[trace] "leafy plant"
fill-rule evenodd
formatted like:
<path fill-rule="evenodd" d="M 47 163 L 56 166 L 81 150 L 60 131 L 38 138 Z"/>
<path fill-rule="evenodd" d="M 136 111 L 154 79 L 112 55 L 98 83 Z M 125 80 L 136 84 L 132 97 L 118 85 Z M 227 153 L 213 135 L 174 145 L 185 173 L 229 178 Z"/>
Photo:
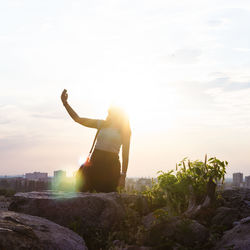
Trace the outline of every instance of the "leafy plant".
<path fill-rule="evenodd" d="M 0 189 L 0 195 L 8 197 L 14 196 L 15 192 L 14 190 L 10 189 Z"/>
<path fill-rule="evenodd" d="M 167 206 L 173 214 L 179 214 L 183 212 L 187 209 L 189 200 L 190 200 L 191 196 L 194 196 L 198 202 L 202 202 L 206 196 L 207 190 L 207 185 L 209 181 L 216 183 L 219 181 L 223 182 L 226 172 L 227 161 L 221 161 L 215 157 L 207 159 L 207 156 L 205 156 L 205 162 L 198 160 L 194 161 L 190 161 L 188 158 L 184 158 L 180 163 L 176 164 L 176 170 L 171 170 L 167 172 L 160 171 L 158 178 L 157 176 L 158 181 L 150 188 L 143 193 L 146 195 L 151 203 L 152 207 L 155 208 Z"/>

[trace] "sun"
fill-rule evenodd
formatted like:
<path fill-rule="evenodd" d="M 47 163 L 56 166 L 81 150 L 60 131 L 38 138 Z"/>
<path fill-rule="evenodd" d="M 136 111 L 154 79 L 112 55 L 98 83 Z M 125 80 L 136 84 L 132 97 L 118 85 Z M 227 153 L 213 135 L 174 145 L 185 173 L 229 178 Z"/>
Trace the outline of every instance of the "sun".
<path fill-rule="evenodd" d="M 128 115 L 132 129 L 141 130 L 152 130 L 161 128 L 163 129 L 167 129 L 174 126 L 177 113 L 177 95 L 175 91 L 169 87 L 165 86 L 159 86 L 152 84 L 145 84 L 145 85 L 129 83 L 130 84 L 120 84 L 112 82 L 106 83 L 105 84 L 98 86 L 98 91 L 95 90 L 95 109 L 98 110 L 97 115 L 101 115 L 103 119 L 106 117 L 102 115 L 106 113 L 110 105 L 114 105 L 123 108 Z"/>
<path fill-rule="evenodd" d="M 140 129 L 153 129 L 161 127 L 168 128 L 174 125 L 174 121 L 177 113 L 176 106 L 176 97 L 173 91 L 167 90 L 165 88 L 163 92 L 162 89 L 152 86 L 143 87 L 137 86 L 133 86 L 133 88 L 124 88 L 113 96 L 110 96 L 110 100 L 115 104 L 123 108 L 127 113 L 129 117 L 132 127 Z"/>

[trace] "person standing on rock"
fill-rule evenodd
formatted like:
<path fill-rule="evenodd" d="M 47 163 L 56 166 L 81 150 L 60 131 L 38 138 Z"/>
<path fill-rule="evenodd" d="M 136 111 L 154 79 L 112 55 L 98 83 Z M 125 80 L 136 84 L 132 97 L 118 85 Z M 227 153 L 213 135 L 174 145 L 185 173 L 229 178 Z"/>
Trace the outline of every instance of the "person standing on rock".
<path fill-rule="evenodd" d="M 118 107 L 111 106 L 108 111 L 108 115 L 105 120 L 84 118 L 78 116 L 77 114 L 67 102 L 68 96 L 67 91 L 65 88 L 61 95 L 62 102 L 68 113 L 74 121 L 84 126 L 97 129 L 98 131 L 96 139 L 96 143 L 92 154 L 89 163 L 83 164 L 78 171 L 79 175 L 81 174 L 83 178 L 79 186 L 78 183 L 78 191 L 115 192 L 118 186 L 125 187 L 125 180 L 128 166 L 131 131 L 128 118 L 122 109 Z M 122 146 L 122 170 L 119 158 L 119 151 Z"/>

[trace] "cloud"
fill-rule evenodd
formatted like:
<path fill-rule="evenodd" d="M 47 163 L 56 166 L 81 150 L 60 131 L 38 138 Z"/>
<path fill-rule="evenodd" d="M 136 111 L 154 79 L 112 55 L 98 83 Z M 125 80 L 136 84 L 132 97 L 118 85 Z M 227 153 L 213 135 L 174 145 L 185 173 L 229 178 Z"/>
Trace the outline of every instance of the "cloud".
<path fill-rule="evenodd" d="M 22 109 L 14 105 L 2 105 L 0 108 L 0 124 L 10 124 L 10 125 L 14 123 L 15 122 L 20 119 L 24 121 L 27 116 L 27 113 Z"/>
<path fill-rule="evenodd" d="M 171 85 L 172 88 L 175 89 L 177 99 L 175 100 L 174 104 L 178 118 L 178 126 L 183 128 L 188 127 L 206 127 L 215 126 L 219 128 L 228 127 L 237 129 L 242 128 L 250 128 L 250 102 L 249 98 L 250 94 L 250 81 L 236 81 L 231 78 L 231 75 L 221 72 L 217 72 L 210 75 L 219 76 L 210 81 L 192 81 L 194 82 L 186 81 L 178 82 Z M 164 94 L 164 89 L 162 91 Z"/>
<path fill-rule="evenodd" d="M 199 59 L 202 54 L 202 51 L 198 49 L 178 49 L 173 52 L 165 57 L 164 58 L 168 63 L 172 63 L 185 64 L 195 63 L 198 62 Z"/>
<path fill-rule="evenodd" d="M 225 76 L 224 77 L 220 77 L 216 78 L 213 80 L 207 83 L 208 87 L 210 86 L 214 87 L 218 87 L 222 88 L 223 91 L 233 91 L 237 90 L 246 89 L 250 88 L 250 80 L 248 81 L 241 82 L 239 81 L 235 81 L 230 78 L 231 77 Z"/>
<path fill-rule="evenodd" d="M 11 123 L 11 120 L 7 120 L 4 118 L 0 118 L 0 124 L 7 124 Z"/>
<path fill-rule="evenodd" d="M 60 114 L 47 112 L 48 113 L 34 113 L 30 115 L 31 117 L 41 119 L 64 119 L 65 117 L 65 116 Z"/>
<path fill-rule="evenodd" d="M 236 82 L 231 80 L 229 76 L 224 78 L 218 78 L 211 82 L 210 83 L 210 88 L 208 84 L 205 93 L 210 96 L 214 107 L 214 117 L 220 116 L 220 120 L 221 124 L 228 126 L 237 128 L 242 127 L 246 127 L 250 128 L 250 102 L 249 98 L 250 94 L 250 81 L 244 82 Z M 211 121 L 213 118 L 211 116 Z"/>
<path fill-rule="evenodd" d="M 0 149 L 1 153 L 8 151 L 18 150 L 22 150 L 33 147 L 34 146 L 38 144 L 38 141 L 32 136 L 25 134 L 27 135 L 23 135 L 19 134 L 20 135 L 11 135 L 0 139 Z"/>
<path fill-rule="evenodd" d="M 65 117 L 65 113 L 61 112 L 61 113 L 51 105 L 53 107 L 47 107 L 47 110 L 53 110 L 51 111 L 44 111 L 41 104 L 34 103 L 33 106 L 30 103 L 27 107 L 23 104 L 19 106 L 13 105 L 2 105 L 0 108 L 0 140 L 6 139 L 6 142 L 13 141 L 17 138 L 32 138 L 35 140 L 43 140 L 49 137 L 54 134 L 56 129 L 60 125 L 63 129 L 66 123 L 61 120 Z M 17 145 L 14 142 L 13 145 Z M 48 104 L 44 104 L 45 106 Z"/>
<path fill-rule="evenodd" d="M 250 52 L 250 48 L 234 48 L 234 50 L 241 52 Z"/>
<path fill-rule="evenodd" d="M 214 29 L 222 29 L 228 27 L 230 24 L 230 19 L 228 18 L 220 18 L 218 19 L 212 19 L 207 22 L 209 27 L 209 28 Z"/>

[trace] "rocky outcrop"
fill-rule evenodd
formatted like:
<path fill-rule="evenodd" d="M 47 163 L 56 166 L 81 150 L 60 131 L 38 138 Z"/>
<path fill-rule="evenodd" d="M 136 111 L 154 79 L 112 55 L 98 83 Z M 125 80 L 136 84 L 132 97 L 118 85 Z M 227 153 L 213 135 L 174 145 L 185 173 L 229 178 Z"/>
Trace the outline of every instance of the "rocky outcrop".
<path fill-rule="evenodd" d="M 143 218 L 143 222 L 144 230 L 141 236 L 141 243 L 146 245 L 153 246 L 159 246 L 163 245 L 168 246 L 177 242 L 182 245 L 190 247 L 202 245 L 209 237 L 209 233 L 208 229 L 196 221 L 191 219 L 169 216 L 168 215 L 165 210 L 158 210 L 152 213 L 151 213 Z M 171 246 L 174 247 L 174 245 Z"/>
<path fill-rule="evenodd" d="M 79 224 L 83 225 L 86 228 L 95 228 L 110 229 L 116 226 L 124 217 L 125 213 L 125 209 L 130 203 L 134 205 L 134 209 L 138 209 L 141 213 L 146 213 L 147 206 L 145 201 L 142 197 L 134 195 L 121 195 L 117 193 L 82 193 L 38 192 L 31 192 L 29 193 L 19 193 L 15 195 L 14 200 L 9 206 L 9 210 L 29 214 L 46 218 L 61 225 L 69 227 Z"/>
<path fill-rule="evenodd" d="M 11 202 L 11 198 L 8 198 L 4 196 L 0 196 L 0 211 L 7 211 L 9 206 Z"/>
<path fill-rule="evenodd" d="M 238 210 L 234 208 L 222 207 L 220 207 L 216 209 L 215 215 L 212 220 L 212 224 L 215 225 L 222 226 L 226 229 L 223 230 L 229 229 L 232 227 L 234 222 L 237 221 L 240 215 Z"/>
<path fill-rule="evenodd" d="M 224 207 L 228 207 L 230 208 L 237 209 L 239 214 L 239 219 L 245 218 L 249 216 L 250 216 L 250 189 L 230 189 L 223 191 L 221 194 L 223 198 L 224 201 L 223 204 Z"/>
<path fill-rule="evenodd" d="M 125 243 L 121 241 L 117 240 L 113 242 L 113 248 L 111 249 L 116 250 L 154 250 L 154 248 L 145 246 L 129 245 L 128 245 Z"/>
<path fill-rule="evenodd" d="M 123 221 L 126 217 L 129 208 L 130 213 L 135 211 L 138 215 L 148 213 L 148 206 L 145 198 L 141 196 L 113 193 L 86 193 L 44 192 L 31 192 L 29 193 L 19 193 L 15 195 L 14 200 L 9 206 L 9 210 L 42 217 L 50 220 L 58 224 L 69 228 L 76 232 L 84 238 L 88 247 L 91 245 L 93 250 L 102 247 L 101 242 L 108 238 L 109 233 L 115 230 Z"/>
<path fill-rule="evenodd" d="M 29 249 L 44 250 L 44 249 L 51 250 L 57 249 L 58 250 L 86 250 L 87 248 L 83 239 L 78 235 L 69 229 L 65 228 L 45 219 L 34 216 L 12 212 L 6 211 L 0 211 L 0 249 L 7 250 L 18 250 L 22 249 L 29 250 Z"/>
<path fill-rule="evenodd" d="M 224 246 L 236 246 L 232 249 L 248 249 L 248 240 L 250 220 L 250 190 L 226 190 L 220 193 L 221 198 L 214 203 L 211 207 L 202 206 L 202 213 L 195 213 L 190 217 L 184 214 L 177 216 L 173 216 L 173 211 L 169 211 L 168 207 L 150 211 L 150 207 L 146 199 L 139 195 L 133 195 L 114 193 L 83 193 L 43 192 L 17 193 L 9 207 L 10 210 L 18 212 L 42 217 L 69 228 L 78 233 L 85 240 L 86 244 L 90 250 L 110 247 L 115 250 L 150 249 L 212 249 L 215 245 L 217 249 L 225 249 Z M 229 229 L 232 230 L 224 232 Z"/>
<path fill-rule="evenodd" d="M 250 217 L 248 217 L 241 220 L 237 223 L 234 223 L 237 225 L 230 230 L 225 232 L 221 240 L 217 243 L 215 248 L 213 249 L 216 250 L 224 250 L 228 249 L 241 250 L 249 250 L 250 248 Z"/>

